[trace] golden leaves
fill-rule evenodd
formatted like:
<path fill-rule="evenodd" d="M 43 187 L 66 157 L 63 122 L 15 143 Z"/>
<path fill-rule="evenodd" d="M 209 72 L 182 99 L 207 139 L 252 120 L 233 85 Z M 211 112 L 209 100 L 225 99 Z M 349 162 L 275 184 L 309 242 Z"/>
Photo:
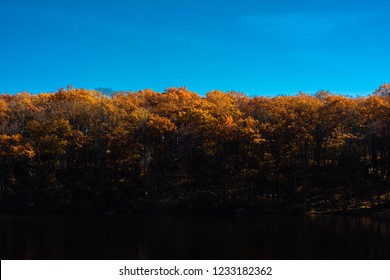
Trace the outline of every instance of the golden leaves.
<path fill-rule="evenodd" d="M 25 143 L 24 139 L 23 139 L 22 135 L 18 134 L 10 135 L 3 134 L 1 135 L 0 136 L 0 157 L 10 158 L 17 159 L 30 159 L 34 157 L 35 156 L 35 152 L 33 148 L 30 143 Z"/>
<path fill-rule="evenodd" d="M 172 123 L 168 118 L 159 116 L 154 114 L 150 116 L 146 123 L 146 127 L 151 131 L 159 135 L 163 135 L 170 132 L 173 132 L 176 128 L 175 124 Z"/>
<path fill-rule="evenodd" d="M 65 154 L 69 143 L 70 138 L 74 135 L 72 131 L 72 128 L 68 120 L 59 119 L 57 120 L 49 121 L 42 123 L 40 123 L 34 120 L 29 122 L 26 127 L 27 132 L 30 134 L 30 139 L 32 143 L 41 154 L 50 155 L 60 155 Z"/>

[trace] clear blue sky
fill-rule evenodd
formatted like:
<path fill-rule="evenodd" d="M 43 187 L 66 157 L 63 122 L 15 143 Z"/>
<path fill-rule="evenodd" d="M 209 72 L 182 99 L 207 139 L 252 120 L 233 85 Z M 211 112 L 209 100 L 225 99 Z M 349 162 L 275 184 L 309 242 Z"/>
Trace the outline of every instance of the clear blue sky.
<path fill-rule="evenodd" d="M 203 94 L 214 89 L 240 91 L 250 95 L 296 94 L 299 90 L 310 93 L 322 89 L 344 94 L 369 94 L 385 82 L 390 82 L 390 24 L 389 17 L 390 1 L 299 0 L 93 0 L 0 0 L 0 93 L 31 92 L 52 92 L 68 85 L 90 89 L 101 87 L 107 87 L 117 90 L 136 90 L 148 88 L 158 91 L 174 86 L 185 86 L 190 90 Z"/>

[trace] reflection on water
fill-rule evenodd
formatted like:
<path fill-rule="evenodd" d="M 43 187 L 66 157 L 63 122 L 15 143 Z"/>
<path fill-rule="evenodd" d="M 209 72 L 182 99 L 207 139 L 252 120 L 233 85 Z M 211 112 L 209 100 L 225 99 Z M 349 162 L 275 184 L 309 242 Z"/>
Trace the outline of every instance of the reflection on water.
<path fill-rule="evenodd" d="M 199 216 L 138 216 L 117 215 L 109 216 L 87 215 L 73 215 L 17 216 L 0 216 L 0 259 L 390 259 L 390 221 L 366 217 L 265 215 L 253 217 Z"/>

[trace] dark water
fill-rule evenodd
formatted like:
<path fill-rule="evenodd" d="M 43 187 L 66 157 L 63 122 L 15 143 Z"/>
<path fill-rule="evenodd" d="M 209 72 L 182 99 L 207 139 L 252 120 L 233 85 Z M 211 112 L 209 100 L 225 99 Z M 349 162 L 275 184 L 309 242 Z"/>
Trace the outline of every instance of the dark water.
<path fill-rule="evenodd" d="M 0 216 L 0 259 L 390 259 L 390 221 L 366 217 L 318 216 L 286 216 L 278 215 L 250 217 L 203 216 L 138 216 L 116 215 L 111 216 L 87 215 L 73 215 Z"/>

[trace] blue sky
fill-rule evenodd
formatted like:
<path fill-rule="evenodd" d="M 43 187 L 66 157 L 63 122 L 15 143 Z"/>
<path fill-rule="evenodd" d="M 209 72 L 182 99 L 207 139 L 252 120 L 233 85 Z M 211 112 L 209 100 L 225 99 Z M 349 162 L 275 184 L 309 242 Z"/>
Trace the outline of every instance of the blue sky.
<path fill-rule="evenodd" d="M 390 82 L 390 23 L 388 17 L 390 5 L 386 0 L 355 1 L 335 0 L 317 1 L 289 0 L 137 0 L 50 0 L 0 0 L 0 93 L 31 92 L 52 92 L 68 85 L 90 89 L 106 86 L 115 90 L 137 90 L 149 88 L 160 92 L 169 87 L 185 86 L 190 90 L 202 94 L 215 89 L 224 91 L 235 90 L 251 95 L 295 94 L 299 91 L 313 93 L 321 89 L 343 94 L 356 95 L 369 94 L 385 82 Z"/>

